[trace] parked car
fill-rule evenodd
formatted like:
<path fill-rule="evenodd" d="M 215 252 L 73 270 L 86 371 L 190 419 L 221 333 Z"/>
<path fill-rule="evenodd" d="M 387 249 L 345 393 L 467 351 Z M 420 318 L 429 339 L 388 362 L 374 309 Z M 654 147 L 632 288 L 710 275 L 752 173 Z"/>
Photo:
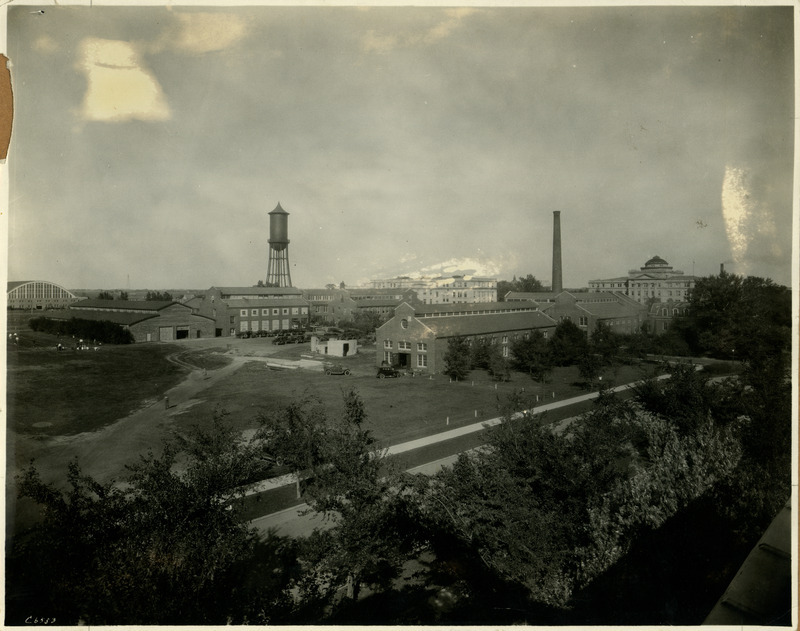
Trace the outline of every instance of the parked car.
<path fill-rule="evenodd" d="M 350 370 L 341 365 L 330 365 L 326 367 L 325 372 L 326 375 L 343 375 L 347 376 L 351 374 Z"/>
<path fill-rule="evenodd" d="M 401 373 L 396 369 L 392 367 L 388 366 L 383 366 L 378 368 L 377 377 L 381 379 L 387 378 L 394 378 L 399 377 Z"/>

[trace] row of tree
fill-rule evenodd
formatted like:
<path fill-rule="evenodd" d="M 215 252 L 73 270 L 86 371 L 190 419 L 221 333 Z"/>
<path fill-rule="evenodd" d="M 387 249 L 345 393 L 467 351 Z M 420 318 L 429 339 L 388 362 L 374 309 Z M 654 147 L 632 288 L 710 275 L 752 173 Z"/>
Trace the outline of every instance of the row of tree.
<path fill-rule="evenodd" d="M 129 300 L 129 295 L 127 291 L 120 291 L 118 296 L 116 296 L 110 291 L 104 290 L 99 292 L 96 299 L 101 300 Z M 146 301 L 170 301 L 174 299 L 169 292 L 152 291 L 148 291 L 145 298 Z"/>
<path fill-rule="evenodd" d="M 88 320 L 79 318 L 71 318 L 67 320 L 60 320 L 44 317 L 31 318 L 28 325 L 32 330 L 57 335 L 71 336 L 82 339 L 96 341 L 109 344 L 131 344 L 134 340 L 132 333 L 121 325 L 107 321 Z"/>

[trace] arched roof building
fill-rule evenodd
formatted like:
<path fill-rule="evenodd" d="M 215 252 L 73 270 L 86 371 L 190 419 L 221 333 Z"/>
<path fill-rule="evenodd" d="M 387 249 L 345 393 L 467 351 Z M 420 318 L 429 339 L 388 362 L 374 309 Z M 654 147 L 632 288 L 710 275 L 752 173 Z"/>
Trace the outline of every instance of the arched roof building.
<path fill-rule="evenodd" d="M 51 282 L 50 281 L 9 281 L 7 287 L 7 308 L 12 309 L 40 310 L 65 308 L 82 299 L 61 286 Z"/>

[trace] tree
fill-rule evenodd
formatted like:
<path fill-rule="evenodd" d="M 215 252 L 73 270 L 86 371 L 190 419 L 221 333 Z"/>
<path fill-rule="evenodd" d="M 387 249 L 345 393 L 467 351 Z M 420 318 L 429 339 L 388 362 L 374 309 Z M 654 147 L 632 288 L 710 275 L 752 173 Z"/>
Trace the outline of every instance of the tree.
<path fill-rule="evenodd" d="M 443 358 L 444 366 L 443 373 L 455 380 L 462 380 L 469 374 L 472 365 L 472 361 L 470 345 L 466 338 L 459 336 L 455 336 L 448 339 L 448 348 Z"/>
<path fill-rule="evenodd" d="M 512 360 L 514 367 L 518 370 L 527 371 L 533 380 L 543 383 L 551 374 L 553 367 L 553 360 L 547 340 L 541 331 L 535 330 L 528 335 L 513 341 L 511 346 Z"/>
<path fill-rule="evenodd" d="M 114 300 L 114 297 L 112 293 L 108 291 L 100 291 L 97 296 L 97 300 Z"/>
<path fill-rule="evenodd" d="M 562 366 L 574 365 L 586 351 L 587 347 L 587 341 L 585 333 L 573 322 L 568 319 L 563 319 L 557 325 L 553 336 L 550 340 L 549 344 L 551 356 L 555 365 Z"/>
<path fill-rule="evenodd" d="M 168 292 L 154 292 L 148 291 L 145 300 L 148 301 L 172 301 L 173 299 L 172 295 Z"/>
<path fill-rule="evenodd" d="M 518 292 L 540 292 L 545 290 L 542 283 L 531 274 L 527 274 L 524 278 L 517 279 L 515 275 L 511 281 L 504 280 L 498 281 L 497 287 L 498 301 L 504 301 L 506 294 L 511 291 Z"/>
<path fill-rule="evenodd" d="M 151 452 L 129 467 L 129 474 L 123 485 L 99 482 L 83 474 L 75 461 L 69 466 L 67 493 L 43 482 L 32 465 L 19 480 L 20 494 L 36 500 L 43 508 L 44 520 L 16 544 L 10 556 L 9 585 L 34 591 L 30 595 L 43 609 L 55 612 L 62 624 L 213 624 L 235 621 L 269 621 L 286 603 L 284 591 L 289 579 L 285 566 L 255 568 L 252 563 L 253 556 L 265 557 L 265 545 L 271 548 L 273 557 L 291 562 L 292 549 L 279 539 L 260 544 L 254 530 L 240 519 L 236 501 L 243 496 L 258 466 L 258 450 L 224 422 L 224 414 L 216 415 L 209 430 L 195 428 L 167 443 L 159 456 Z M 259 575 L 271 575 L 266 581 Z"/>
<path fill-rule="evenodd" d="M 557 607 L 569 607 L 574 590 L 587 585 L 624 555 L 643 532 L 660 527 L 670 517 L 732 473 L 742 452 L 733 426 L 721 429 L 708 422 L 687 436 L 680 436 L 674 426 L 605 391 L 601 393 L 596 407 L 567 426 L 554 427 L 505 415 L 501 424 L 489 430 L 487 447 L 461 455 L 452 468 L 444 470 L 417 488 L 426 524 L 438 538 L 451 536 L 472 551 L 488 572 L 527 589 L 531 599 Z"/>
<path fill-rule="evenodd" d="M 365 424 L 367 419 L 363 402 L 355 390 L 343 391 L 343 411 L 334 417 L 314 403 L 304 402 L 290 406 L 290 416 L 298 416 L 298 408 L 312 407 L 303 417 L 315 419 L 316 427 L 314 433 L 298 432 L 285 434 L 282 440 L 269 443 L 278 458 L 297 459 L 297 454 L 307 450 L 315 456 L 306 460 L 309 466 L 302 497 L 314 511 L 321 513 L 329 520 L 330 527 L 316 530 L 301 546 L 302 577 L 298 585 L 303 598 L 310 601 L 334 602 L 337 591 L 344 586 L 350 601 L 357 601 L 362 584 L 387 588 L 398 575 L 403 563 L 414 549 L 415 520 L 407 501 L 403 477 L 388 463 Z"/>
<path fill-rule="evenodd" d="M 120 293 L 119 300 L 123 300 L 125 301 L 129 300 L 128 292 L 126 291 L 121 291 Z"/>

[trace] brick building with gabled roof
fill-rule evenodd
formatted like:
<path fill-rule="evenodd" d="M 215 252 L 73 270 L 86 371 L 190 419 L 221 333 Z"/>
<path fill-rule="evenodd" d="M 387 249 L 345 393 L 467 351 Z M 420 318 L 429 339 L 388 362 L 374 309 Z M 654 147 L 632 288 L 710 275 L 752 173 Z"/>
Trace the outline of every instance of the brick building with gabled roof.
<path fill-rule="evenodd" d="M 376 366 L 387 364 L 403 369 L 432 374 L 444 370 L 444 356 L 447 352 L 449 339 L 459 336 L 472 340 L 483 340 L 499 345 L 503 357 L 509 357 L 511 345 L 515 339 L 529 335 L 533 330 L 540 330 L 547 337 L 551 336 L 557 323 L 539 309 L 538 305 L 532 302 L 510 305 L 506 303 L 485 303 L 434 305 L 409 304 L 405 302 L 395 309 L 395 315 L 386 323 L 376 330 Z"/>
<path fill-rule="evenodd" d="M 214 321 L 194 312 L 191 307 L 174 301 L 84 300 L 72 305 L 66 310 L 44 312 L 42 315 L 51 319 L 68 320 L 72 318 L 87 320 L 112 322 L 130 330 L 135 342 L 168 341 L 212 337 L 214 333 Z"/>
<path fill-rule="evenodd" d="M 215 320 L 214 335 L 218 337 L 229 337 L 244 333 L 250 333 L 262 331 L 297 330 L 307 329 L 310 324 L 310 303 L 302 297 L 302 290 L 292 287 L 266 287 L 262 286 L 240 287 L 215 287 L 206 291 L 201 300 L 193 302 L 195 312 Z"/>

